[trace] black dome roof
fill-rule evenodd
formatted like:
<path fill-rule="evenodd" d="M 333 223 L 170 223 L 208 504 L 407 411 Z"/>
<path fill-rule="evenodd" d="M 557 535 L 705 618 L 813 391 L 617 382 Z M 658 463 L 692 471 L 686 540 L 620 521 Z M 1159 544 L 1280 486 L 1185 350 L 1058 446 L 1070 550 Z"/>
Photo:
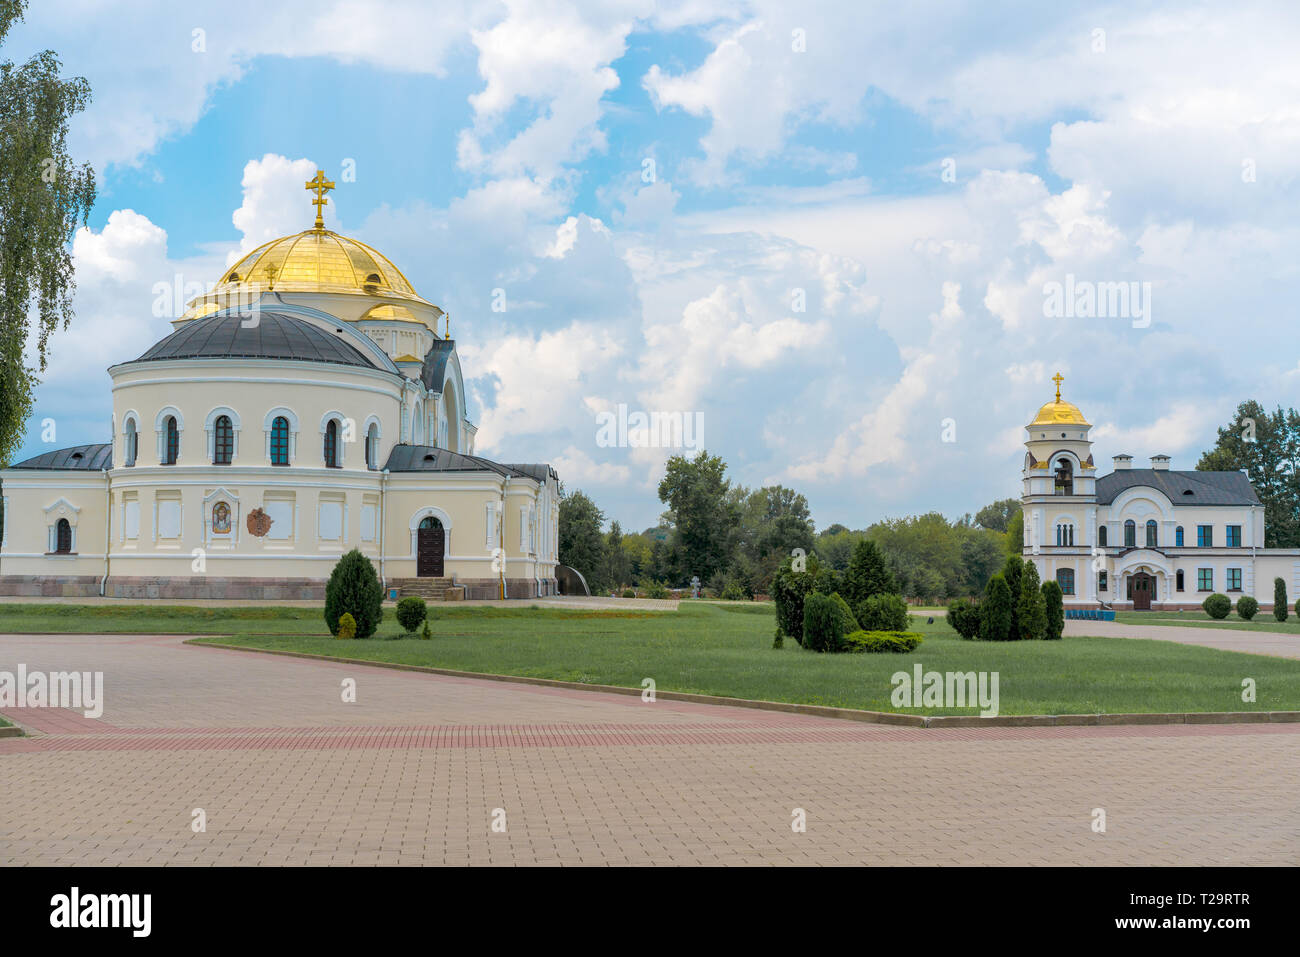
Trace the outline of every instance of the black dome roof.
<path fill-rule="evenodd" d="M 135 361 L 148 361 L 193 358 L 266 358 L 333 363 L 371 368 L 376 367 L 353 345 L 309 322 L 286 314 L 261 310 L 256 315 L 256 324 L 247 325 L 250 315 L 231 313 L 193 320 L 155 344 Z"/>

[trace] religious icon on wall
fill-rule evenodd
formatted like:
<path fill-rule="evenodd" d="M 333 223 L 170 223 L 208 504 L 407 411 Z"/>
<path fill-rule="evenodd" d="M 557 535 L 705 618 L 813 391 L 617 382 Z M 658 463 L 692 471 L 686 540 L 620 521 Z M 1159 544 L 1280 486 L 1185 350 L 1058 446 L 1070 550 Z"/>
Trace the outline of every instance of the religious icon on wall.
<path fill-rule="evenodd" d="M 214 533 L 222 534 L 229 533 L 231 529 L 231 511 L 229 505 L 224 502 L 219 502 L 213 507 L 212 518 L 212 528 Z"/>

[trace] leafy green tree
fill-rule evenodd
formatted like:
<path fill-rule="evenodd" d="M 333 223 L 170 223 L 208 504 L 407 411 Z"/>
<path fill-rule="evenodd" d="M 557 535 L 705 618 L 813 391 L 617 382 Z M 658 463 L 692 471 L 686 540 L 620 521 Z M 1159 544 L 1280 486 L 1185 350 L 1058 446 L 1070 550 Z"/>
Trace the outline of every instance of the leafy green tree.
<path fill-rule="evenodd" d="M 85 78 L 61 79 L 61 61 L 48 49 L 18 67 L 8 60 L 0 62 L 0 384 L 0 464 L 6 464 L 21 442 L 25 421 L 31 413 L 34 389 L 48 362 L 50 336 L 61 326 L 67 328 L 73 315 L 72 300 L 75 284 L 69 242 L 78 223 L 85 225 L 96 195 L 94 170 L 87 164 L 75 165 L 66 148 L 68 120 L 87 106 L 92 95 Z M 0 5 L 0 44 L 25 10 L 27 0 L 1 0 Z M 23 354 L 30 335 L 36 346 L 37 368 L 28 367 Z"/>
<path fill-rule="evenodd" d="M 739 518 L 737 505 L 729 497 L 730 483 L 725 477 L 726 465 L 721 458 L 702 451 L 693 460 L 679 455 L 670 458 L 658 489 L 659 499 L 668 506 L 675 532 L 674 544 L 678 551 L 679 573 L 676 578 L 699 576 L 701 581 L 708 581 L 728 566 L 730 558 L 728 551 L 733 529 Z"/>
<path fill-rule="evenodd" d="M 581 491 L 567 492 L 561 488 L 558 529 L 558 548 L 559 562 L 581 572 L 594 594 L 607 586 L 604 574 L 605 542 L 601 529 L 604 518 L 603 513 L 591 498 Z"/>
<path fill-rule="evenodd" d="M 986 641 L 1006 641 L 1011 634 L 1012 614 L 1013 603 L 1011 591 L 1004 576 L 999 573 L 991 577 L 984 599 L 980 606 L 980 638 Z"/>
<path fill-rule="evenodd" d="M 815 544 L 815 549 L 821 561 L 840 572 L 846 571 L 857 543 L 865 537 L 865 533 L 858 531 L 852 531 L 837 523 L 819 534 Z"/>
<path fill-rule="evenodd" d="M 1023 512 L 1018 512 L 1010 517 L 1003 545 L 1006 555 L 1019 557 L 1023 554 L 1024 544 Z"/>
<path fill-rule="evenodd" d="M 1018 636 L 1023 640 L 1038 640 L 1043 638 L 1047 626 L 1046 607 L 1039 577 L 1036 567 L 1032 561 L 1025 561 L 1021 578 L 1019 602 L 1017 613 Z"/>
<path fill-rule="evenodd" d="M 615 520 L 611 522 L 610 530 L 605 539 L 604 552 L 605 558 L 603 578 L 608 587 L 616 587 L 630 583 L 634 580 L 631 573 L 631 560 L 627 551 L 624 547 L 624 536 L 619 522 Z"/>
<path fill-rule="evenodd" d="M 975 524 L 987 530 L 1005 533 L 1013 516 L 1021 511 L 1021 501 L 1013 497 L 996 501 L 980 509 L 976 514 L 974 520 Z"/>
<path fill-rule="evenodd" d="M 1059 583 L 1054 580 L 1050 579 L 1042 583 L 1041 590 L 1044 599 L 1046 627 L 1044 638 L 1050 640 L 1058 640 L 1062 638 L 1065 620 L 1063 601 L 1063 593 Z"/>
<path fill-rule="evenodd" d="M 1197 470 L 1220 471 L 1245 470 L 1265 510 L 1265 547 L 1300 548 L 1300 415 L 1294 408 L 1283 411 L 1280 407 L 1268 414 L 1256 400 L 1248 400 L 1239 404 L 1233 421 L 1219 429 L 1215 446 L 1202 455 L 1196 466 Z"/>
<path fill-rule="evenodd" d="M 774 576 L 771 591 L 776 617 L 776 629 L 774 647 L 782 647 L 782 639 L 787 636 L 792 637 L 802 646 L 803 640 L 804 604 L 807 595 L 812 593 L 817 570 L 816 558 L 810 557 L 805 568 L 795 571 L 793 559 L 788 560 L 780 566 Z"/>

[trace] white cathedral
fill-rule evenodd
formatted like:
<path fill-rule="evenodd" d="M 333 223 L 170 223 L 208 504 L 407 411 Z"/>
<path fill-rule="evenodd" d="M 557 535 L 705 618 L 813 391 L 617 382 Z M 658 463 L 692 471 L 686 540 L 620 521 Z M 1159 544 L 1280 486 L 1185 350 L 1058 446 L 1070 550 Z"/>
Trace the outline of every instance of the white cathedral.
<path fill-rule="evenodd" d="M 1275 578 L 1283 578 L 1292 603 L 1300 593 L 1300 549 L 1264 549 L 1264 508 L 1244 471 L 1171 470 L 1169 455 L 1152 455 L 1148 468 L 1134 468 L 1130 454 L 1115 455 L 1111 473 L 1099 476 L 1091 453 L 1090 426 L 1077 406 L 1061 399 L 1059 374 L 1055 400 L 1044 405 L 1028 426 L 1023 473 L 1024 556 L 1035 562 L 1042 580 L 1055 579 L 1063 590 L 1067 608 L 1197 609 L 1208 595 L 1219 592 L 1234 600 L 1253 595 L 1264 609 L 1272 609 Z"/>
<path fill-rule="evenodd" d="M 0 595 L 252 598 L 319 598 L 340 554 L 355 548 L 371 558 L 389 591 L 453 598 L 533 597 L 557 592 L 559 481 L 550 465 L 497 463 L 474 454 L 476 428 L 467 417 L 461 362 L 444 311 L 419 296 L 399 270 L 376 249 L 326 229 L 320 212 L 332 185 L 320 171 L 306 186 L 317 194 L 315 227 L 259 246 L 227 271 L 211 291 L 192 300 L 170 334 L 138 356 L 112 365 L 112 441 L 44 453 L 2 470 L 4 521 L 0 555 Z"/>

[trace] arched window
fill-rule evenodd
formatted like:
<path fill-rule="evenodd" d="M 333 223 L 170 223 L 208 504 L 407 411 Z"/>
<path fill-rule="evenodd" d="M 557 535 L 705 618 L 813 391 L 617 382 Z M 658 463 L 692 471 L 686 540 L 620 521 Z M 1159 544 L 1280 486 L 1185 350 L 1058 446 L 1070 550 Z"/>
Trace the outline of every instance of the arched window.
<path fill-rule="evenodd" d="M 71 553 L 72 547 L 72 532 L 69 520 L 61 518 L 56 522 L 56 552 L 63 554 Z"/>
<path fill-rule="evenodd" d="M 124 434 L 124 467 L 133 467 L 136 463 L 138 452 L 138 427 L 134 418 L 128 418 L 125 425 Z"/>
<path fill-rule="evenodd" d="M 1056 576 L 1057 582 L 1061 589 L 1064 595 L 1074 595 L 1074 569 L 1063 568 L 1057 570 Z"/>
<path fill-rule="evenodd" d="M 1124 527 L 1124 541 L 1125 547 L 1135 547 L 1136 542 L 1135 535 L 1135 522 L 1132 520 L 1126 520 Z"/>
<path fill-rule="evenodd" d="M 1177 526 L 1175 531 L 1176 547 L 1184 547 L 1184 530 L 1182 526 Z"/>
<path fill-rule="evenodd" d="M 438 518 L 430 516 L 422 519 L 419 524 L 419 529 L 427 530 L 440 529 L 443 527 L 441 522 Z"/>
<path fill-rule="evenodd" d="M 366 464 L 368 469 L 375 470 L 378 468 L 377 459 L 379 448 L 379 435 L 378 426 L 372 422 L 367 432 L 365 448 L 366 456 Z"/>
<path fill-rule="evenodd" d="M 1108 529 L 1105 524 L 1099 526 L 1098 531 L 1098 545 L 1101 547 L 1107 547 Z"/>
<path fill-rule="evenodd" d="M 1152 548 L 1157 547 L 1157 523 L 1153 520 L 1148 520 L 1146 524 L 1146 546 Z"/>
<path fill-rule="evenodd" d="M 1180 569 L 1176 571 L 1176 590 L 1180 592 L 1184 590 L 1184 571 Z M 1178 531 L 1181 532 L 1181 527 Z"/>
<path fill-rule="evenodd" d="M 165 437 L 163 465 L 175 465 L 178 459 L 179 433 L 177 422 L 175 416 L 168 416 L 165 425 Z"/>
<path fill-rule="evenodd" d="M 231 419 L 225 415 L 221 415 L 214 422 L 214 442 L 213 465 L 230 465 L 233 459 L 234 435 Z"/>
<path fill-rule="evenodd" d="M 287 418 L 283 416 L 278 416 L 273 420 L 270 438 L 270 457 L 272 466 L 288 466 L 290 462 L 289 444 L 290 426 Z"/>
<path fill-rule="evenodd" d="M 1056 546 L 1072 546 L 1074 543 L 1074 526 L 1068 523 L 1056 525 Z"/>
<path fill-rule="evenodd" d="M 337 419 L 331 419 L 327 424 L 324 436 L 324 462 L 327 467 L 336 468 L 340 467 L 339 454 L 339 431 Z"/>

